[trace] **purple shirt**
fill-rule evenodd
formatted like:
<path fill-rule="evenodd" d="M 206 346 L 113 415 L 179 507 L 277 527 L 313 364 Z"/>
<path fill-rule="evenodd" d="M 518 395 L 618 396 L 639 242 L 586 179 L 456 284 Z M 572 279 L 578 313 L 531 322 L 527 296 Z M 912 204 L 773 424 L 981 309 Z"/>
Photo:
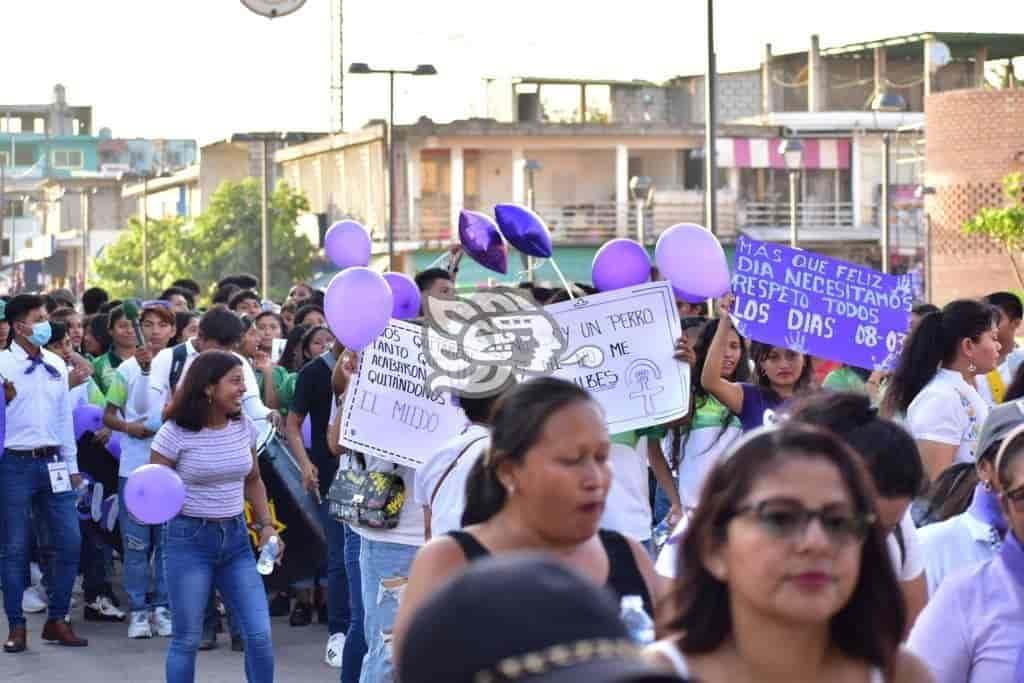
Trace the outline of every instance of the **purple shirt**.
<path fill-rule="evenodd" d="M 760 427 L 766 424 L 765 413 L 770 410 L 774 412 L 782 404 L 782 400 L 773 390 L 749 383 L 740 383 L 743 393 L 742 408 L 738 416 L 744 433 Z"/>
<path fill-rule="evenodd" d="M 938 683 L 988 683 L 1016 681 L 1018 660 L 1024 647 L 1024 579 L 1013 576 L 1011 567 L 1018 563 L 1017 571 L 1024 570 L 1024 550 L 1015 536 L 1009 534 L 999 555 L 988 561 L 965 569 L 946 578 L 920 615 L 913 628 L 908 643 L 909 648 L 927 664 Z"/>

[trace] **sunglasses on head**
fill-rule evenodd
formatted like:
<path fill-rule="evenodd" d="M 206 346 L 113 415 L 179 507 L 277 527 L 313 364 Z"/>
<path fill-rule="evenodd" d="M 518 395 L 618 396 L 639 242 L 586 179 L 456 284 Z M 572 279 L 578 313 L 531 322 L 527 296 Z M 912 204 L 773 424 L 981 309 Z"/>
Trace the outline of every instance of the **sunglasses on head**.
<path fill-rule="evenodd" d="M 157 308 L 172 309 L 172 305 L 169 301 L 163 300 L 149 300 L 143 302 L 141 306 L 143 311 L 145 310 Z"/>

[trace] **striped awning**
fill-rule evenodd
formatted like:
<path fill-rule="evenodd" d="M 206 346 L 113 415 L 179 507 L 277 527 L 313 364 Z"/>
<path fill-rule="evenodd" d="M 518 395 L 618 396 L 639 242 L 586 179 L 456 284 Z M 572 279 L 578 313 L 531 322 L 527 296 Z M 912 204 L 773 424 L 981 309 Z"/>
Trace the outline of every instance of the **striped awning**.
<path fill-rule="evenodd" d="M 783 169 L 787 168 L 784 157 L 778 152 L 781 139 L 753 138 L 719 138 L 716 145 L 718 166 L 729 168 L 770 168 Z M 803 148 L 801 169 L 850 169 L 850 140 L 834 138 L 800 138 Z"/>

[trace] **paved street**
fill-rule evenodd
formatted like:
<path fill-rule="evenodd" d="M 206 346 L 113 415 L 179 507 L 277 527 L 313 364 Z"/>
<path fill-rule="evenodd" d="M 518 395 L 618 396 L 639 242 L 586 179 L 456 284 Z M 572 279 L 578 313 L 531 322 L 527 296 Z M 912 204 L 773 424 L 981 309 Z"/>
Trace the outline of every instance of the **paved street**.
<path fill-rule="evenodd" d="M 165 652 L 170 639 L 127 640 L 127 624 L 86 623 L 82 620 L 80 606 L 73 615 L 76 632 L 90 641 L 88 648 L 67 648 L 46 644 L 39 638 L 44 622 L 44 615 L 29 615 L 29 651 L 11 656 L 0 651 L 0 681 L 11 682 L 69 681 L 75 683 L 113 683 L 122 681 L 140 683 L 164 681 Z M 316 624 L 301 628 L 289 627 L 287 617 L 274 619 L 275 678 L 279 681 L 332 682 L 339 680 L 339 670 L 328 667 L 323 661 L 327 627 Z M 228 634 L 220 634 L 218 650 L 199 653 L 196 679 L 204 683 L 237 683 L 245 679 L 242 653 L 231 652 Z M 6 638 L 7 626 L 3 622 L 1 638 Z"/>

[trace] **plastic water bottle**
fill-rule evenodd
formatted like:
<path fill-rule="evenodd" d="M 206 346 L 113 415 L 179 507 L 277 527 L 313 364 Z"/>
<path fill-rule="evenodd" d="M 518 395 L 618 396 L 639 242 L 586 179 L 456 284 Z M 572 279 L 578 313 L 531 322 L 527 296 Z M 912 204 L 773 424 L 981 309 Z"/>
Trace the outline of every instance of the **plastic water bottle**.
<path fill-rule="evenodd" d="M 275 563 L 279 554 L 279 540 L 277 536 L 272 536 L 264 546 L 259 557 L 257 564 L 257 570 L 262 575 L 268 575 L 272 573 Z"/>
<path fill-rule="evenodd" d="M 628 631 L 631 640 L 639 646 L 647 646 L 655 641 L 655 624 L 644 608 L 642 596 L 631 595 L 621 597 L 621 609 L 620 616 Z"/>

